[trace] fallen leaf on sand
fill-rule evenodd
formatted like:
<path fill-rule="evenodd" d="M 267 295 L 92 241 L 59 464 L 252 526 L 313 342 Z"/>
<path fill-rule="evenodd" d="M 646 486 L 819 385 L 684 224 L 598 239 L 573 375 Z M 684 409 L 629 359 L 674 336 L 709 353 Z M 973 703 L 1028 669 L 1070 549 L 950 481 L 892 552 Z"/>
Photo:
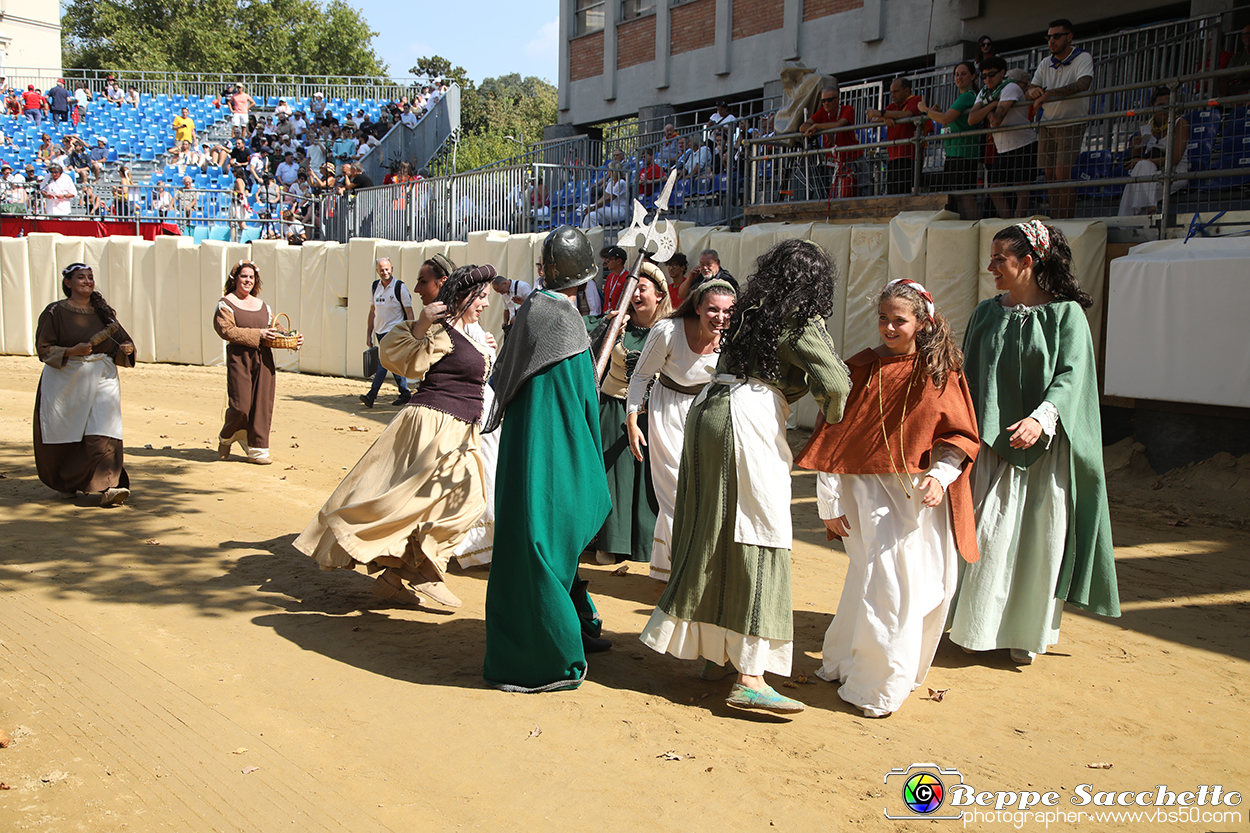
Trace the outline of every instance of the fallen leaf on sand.
<path fill-rule="evenodd" d="M 796 678 L 796 682 L 802 684 L 814 684 L 815 681 L 805 674 L 800 673 Z"/>
<path fill-rule="evenodd" d="M 669 761 L 679 761 L 692 759 L 696 756 L 693 755 L 683 755 L 678 753 L 674 750 L 669 750 L 656 756 L 657 758 Z"/>
<path fill-rule="evenodd" d="M 159 438 L 167 438 L 170 436 L 168 435 L 163 434 L 159 435 Z"/>
<path fill-rule="evenodd" d="M 294 470 L 297 468 L 294 466 L 288 466 L 283 469 L 287 471 Z"/>
<path fill-rule="evenodd" d="M 794 682 L 788 680 L 782 683 L 783 687 L 795 689 L 799 686 Z"/>
<path fill-rule="evenodd" d="M 1172 522 L 1168 524 L 1175 527 L 1188 527 L 1190 518 L 1185 518 Z"/>
<path fill-rule="evenodd" d="M 705 771 L 705 772 L 709 772 L 709 773 L 713 771 L 713 767 L 707 767 Z"/>
<path fill-rule="evenodd" d="M 1086 767 L 1092 769 L 1104 769 L 1108 770 L 1112 768 L 1112 763 L 1092 763 L 1086 764 Z"/>
<path fill-rule="evenodd" d="M 258 770 L 260 768 L 257 766 L 249 766 L 241 770 L 242 774 L 249 774 Z"/>
<path fill-rule="evenodd" d="M 244 747 L 237 748 L 233 753 L 237 755 L 247 753 L 248 749 Z"/>
<path fill-rule="evenodd" d="M 297 443 L 292 443 L 290 447 L 293 448 L 299 448 L 299 444 Z"/>
<path fill-rule="evenodd" d="M 941 702 L 946 694 L 950 689 L 936 689 L 928 688 L 928 697 L 921 699 L 926 699 L 935 702 Z"/>
<path fill-rule="evenodd" d="M 11 740 L 7 734 L 0 728 L 0 748 L 7 748 L 11 745 Z"/>
<path fill-rule="evenodd" d="M 2 782 L 0 782 L 0 790 L 9 790 L 10 788 L 6 783 Z"/>
<path fill-rule="evenodd" d="M 541 735 L 542 731 L 540 727 L 536 725 L 533 730 L 529 733 L 528 737 L 529 739 L 536 738 Z"/>
<path fill-rule="evenodd" d="M 623 576 L 628 574 L 629 570 L 627 563 L 624 563 L 616 569 L 611 572 L 611 575 L 616 576 Z"/>
<path fill-rule="evenodd" d="M 149 545 L 158 545 L 160 544 L 159 540 L 152 538 L 154 539 L 148 539 L 144 542 Z"/>

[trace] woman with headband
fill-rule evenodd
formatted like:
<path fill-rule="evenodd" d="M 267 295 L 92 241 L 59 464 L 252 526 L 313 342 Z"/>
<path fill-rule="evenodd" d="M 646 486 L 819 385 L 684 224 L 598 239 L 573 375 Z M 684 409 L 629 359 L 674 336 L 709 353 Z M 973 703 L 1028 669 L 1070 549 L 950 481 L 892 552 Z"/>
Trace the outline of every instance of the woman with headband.
<path fill-rule="evenodd" d="M 1093 304 L 1072 273 L 1070 247 L 1060 230 L 1033 220 L 1002 229 L 993 239 L 988 269 L 1003 294 L 979 304 L 970 319 L 964 340 L 965 372 L 977 412 L 982 444 L 971 473 L 980 561 L 963 567 L 951 619 L 951 640 L 971 652 L 1008 648 L 1015 663 L 1028 664 L 1058 641 L 1063 602 L 1106 616 L 1120 615 L 1103 461 L 1095 350 L 1084 312 Z"/>
<path fill-rule="evenodd" d="M 871 718 L 894 713 L 925 678 L 945 628 L 948 609 L 956 587 L 959 556 L 976 562 L 976 529 L 966 468 L 979 446 L 971 398 L 961 373 L 962 355 L 945 318 L 937 313 L 930 293 L 918 282 L 901 279 L 888 283 L 878 297 L 878 325 L 883 343 L 849 358 L 852 390 L 842 422 L 819 424 L 795 465 L 817 470 L 818 510 L 830 538 L 843 539 L 849 563 L 837 612 L 826 633 L 817 677 L 840 684 L 838 695 Z"/>
<path fill-rule="evenodd" d="M 600 430 L 612 508 L 597 537 L 596 560 L 601 565 L 626 560 L 646 563 L 651 561 L 657 506 L 651 471 L 645 454 L 630 453 L 632 444 L 627 429 L 627 392 L 632 389 L 632 374 L 654 325 L 672 312 L 667 283 L 660 267 L 644 260 L 639 269 L 639 278 L 626 314 L 627 318 L 610 353 L 610 361 L 600 389 L 599 402 Z M 589 318 L 588 323 L 599 322 L 590 334 L 593 356 L 601 352 L 614 312 L 600 318 Z M 641 398 L 646 398 L 646 384 L 644 380 Z"/>
<path fill-rule="evenodd" d="M 668 582 L 671 566 L 671 533 L 686 418 L 697 394 L 710 382 L 715 369 L 721 334 L 729 321 L 736 293 L 732 285 L 723 280 L 713 279 L 700 284 L 673 314 L 653 327 L 641 351 L 629 382 L 626 423 L 630 448 L 638 462 L 649 456 L 651 480 L 658 507 L 651 546 L 650 577 Z M 645 419 L 645 431 L 639 422 Z"/>
<path fill-rule="evenodd" d="M 435 301 L 426 305 L 416 320 L 394 327 L 380 343 L 380 360 L 389 370 L 421 381 L 411 398 L 337 488 L 293 545 L 300 551 L 316 559 L 323 569 L 353 569 L 362 564 L 370 573 L 381 571 L 373 591 L 387 599 L 417 603 L 417 592 L 445 607 L 460 607 L 461 601 L 446 587 L 445 576 L 449 559 L 472 525 L 482 517 L 485 508 L 479 426 L 483 408 L 483 394 L 491 364 L 488 347 L 467 336 L 466 329 L 476 324 L 489 302 L 490 283 L 497 273 L 490 265 L 457 268 L 443 284 Z"/>
<path fill-rule="evenodd" d="M 803 704 L 778 693 L 763 680 L 765 672 L 789 676 L 792 664 L 793 618 L 790 558 L 792 543 L 790 454 L 784 427 L 790 406 L 810 390 L 828 422 L 840 421 L 850 384 L 846 368 L 836 355 L 823 320 L 832 313 L 837 272 L 826 252 L 808 240 L 787 239 L 758 258 L 755 273 L 738 300 L 722 337 L 716 375 L 692 405 L 686 426 L 673 526 L 672 574 L 640 638 L 649 648 L 685 659 L 705 658 L 704 678 L 716 680 L 736 671 L 738 679 L 725 703 L 730 707 L 788 714 L 804 710 Z"/>
<path fill-rule="evenodd" d="M 40 315 L 35 335 L 37 354 L 44 365 L 37 391 L 33 423 L 35 463 L 40 480 L 66 497 L 74 497 L 78 492 L 99 493 L 101 506 L 121 505 L 129 496 L 129 480 L 123 464 L 123 440 L 119 382 L 116 366 L 134 367 L 135 345 L 95 285 L 92 267 L 76 262 L 63 270 L 62 290 L 66 298 L 49 305 Z"/>
<path fill-rule="evenodd" d="M 234 442 L 238 442 L 249 463 L 268 465 L 273 462 L 269 452 L 269 437 L 276 390 L 276 374 L 272 350 L 262 342 L 267 337 L 277 333 L 272 329 L 273 317 L 268 305 L 259 298 L 261 283 L 258 267 L 250 261 L 240 260 L 230 271 L 224 287 L 224 296 L 217 304 L 213 322 L 214 330 L 226 343 L 226 358 L 228 405 L 224 422 L 218 436 L 218 460 L 227 460 Z"/>

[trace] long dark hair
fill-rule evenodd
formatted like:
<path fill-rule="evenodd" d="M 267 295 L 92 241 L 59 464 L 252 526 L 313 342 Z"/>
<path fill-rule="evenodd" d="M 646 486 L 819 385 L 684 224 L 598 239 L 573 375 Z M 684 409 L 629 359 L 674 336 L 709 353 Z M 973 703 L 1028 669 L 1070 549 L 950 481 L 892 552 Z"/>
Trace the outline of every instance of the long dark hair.
<path fill-rule="evenodd" d="M 98 290 L 91 293 L 89 300 L 101 322 L 106 326 L 111 324 L 118 319 L 115 311 L 106 301 Z M 62 271 L 63 276 L 62 285 L 63 292 L 67 298 L 71 296 L 72 292 L 67 284 L 68 280 L 72 278 L 75 273 L 82 270 L 92 268 L 84 263 L 74 263 Z"/>
<path fill-rule="evenodd" d="M 779 243 L 758 258 L 746 289 L 738 296 L 730 323 L 722 335 L 721 348 L 729 372 L 737 376 L 755 375 L 765 379 L 777 379 L 780 375 L 777 347 L 785 324 L 815 318 L 826 318 L 833 313 L 837 270 L 826 251 L 810 241 L 790 238 Z"/>
<path fill-rule="evenodd" d="M 1013 256 L 1019 259 L 1027 255 L 1034 259 L 1033 277 L 1040 289 L 1058 298 L 1074 301 L 1087 310 L 1093 305 L 1093 298 L 1082 290 L 1071 270 L 1072 253 L 1066 238 L 1061 231 L 1051 225 L 1045 226 L 1050 238 L 1050 253 L 1044 258 L 1033 247 L 1024 231 L 1016 224 L 1004 228 L 994 235 L 993 241 L 1004 241 Z"/>
<path fill-rule="evenodd" d="M 489 264 L 467 265 L 455 269 L 441 287 L 435 301 L 445 304 L 447 311 L 442 321 L 445 327 L 450 327 L 453 321 L 463 314 L 468 305 L 482 287 L 488 287 L 497 275 L 495 268 Z"/>
<path fill-rule="evenodd" d="M 254 276 L 254 285 L 249 295 L 258 297 L 262 286 L 259 270 L 254 262 L 247 260 L 240 260 L 230 271 L 224 285 L 224 295 L 229 295 L 234 292 L 237 285 L 238 276 L 242 268 L 246 266 L 252 268 Z"/>

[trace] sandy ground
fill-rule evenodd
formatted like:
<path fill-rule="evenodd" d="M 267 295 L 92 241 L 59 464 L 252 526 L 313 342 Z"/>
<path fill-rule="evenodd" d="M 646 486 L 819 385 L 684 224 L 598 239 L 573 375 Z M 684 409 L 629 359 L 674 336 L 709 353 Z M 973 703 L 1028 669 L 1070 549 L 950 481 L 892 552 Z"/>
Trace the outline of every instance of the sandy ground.
<path fill-rule="evenodd" d="M 941 701 L 922 699 L 923 688 L 888 720 L 868 720 L 841 702 L 831 684 L 796 681 L 813 670 L 841 589 L 846 556 L 827 545 L 815 511 L 811 474 L 795 476 L 795 689 L 781 689 L 809 704 L 794 720 L 734 712 L 722 704 L 730 683 L 699 681 L 699 665 L 655 654 L 636 641 L 661 587 L 642 575 L 583 564 L 615 648 L 591 659 L 588 682 L 575 692 L 529 696 L 489 690 L 481 680 L 485 568 L 454 574 L 449 581 L 466 604 L 456 612 L 392 605 L 372 595 L 363 573 L 322 573 L 290 543 L 345 472 L 379 433 L 395 409 L 363 410 L 356 401 L 364 382 L 281 374 L 272 447 L 279 464 L 266 468 L 215 460 L 213 441 L 224 404 L 224 370 L 150 365 L 122 372 L 127 459 L 135 493 L 130 504 L 110 511 L 58 498 L 34 476 L 30 422 L 39 366 L 33 359 L 0 356 L 0 727 L 12 740 L 0 754 L 0 831 L 315 831 L 504 830 L 921 829 L 883 818 L 885 772 L 919 761 L 957 768 L 977 790 L 1057 790 L 1067 800 L 1079 783 L 1101 790 L 1192 790 L 1205 783 L 1248 792 L 1245 693 L 1250 683 L 1250 535 L 1237 525 L 1246 516 L 1250 459 L 1221 461 L 1163 478 L 1141 471 L 1130 444 L 1114 449 L 1115 531 L 1124 616 L 1112 621 L 1068 611 L 1058 648 L 1031 667 L 1018 668 L 1001 652 L 973 657 L 944 642 L 926 686 L 949 690 Z M 1058 829 L 1107 830 L 1163 829 L 1171 823 L 1085 821 Z M 1183 825 L 1192 830 L 1247 830 L 1247 801 L 1238 820 Z M 1213 480 L 1224 499 L 1198 500 Z M 969 826 L 1009 829 L 980 819 Z"/>

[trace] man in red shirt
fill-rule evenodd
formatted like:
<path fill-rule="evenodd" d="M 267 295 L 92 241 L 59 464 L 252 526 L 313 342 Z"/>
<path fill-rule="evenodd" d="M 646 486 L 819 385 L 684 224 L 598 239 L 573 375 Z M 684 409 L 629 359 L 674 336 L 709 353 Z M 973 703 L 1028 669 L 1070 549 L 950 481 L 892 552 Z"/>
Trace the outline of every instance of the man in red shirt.
<path fill-rule="evenodd" d="M 28 86 L 27 91 L 22 94 L 22 101 L 24 110 L 26 117 L 34 122 L 37 126 L 41 123 L 45 102 L 43 97 L 35 88 L 33 84 Z"/>
<path fill-rule="evenodd" d="M 854 109 L 849 105 L 841 105 L 838 87 L 821 89 L 820 98 L 821 106 L 798 129 L 810 138 L 820 128 L 849 126 L 855 123 Z M 829 197 L 835 168 L 842 173 L 852 173 L 858 177 L 861 172 L 859 161 L 863 155 L 862 149 L 850 150 L 833 150 L 827 156 L 816 175 L 818 198 L 824 199 Z M 821 134 L 821 147 L 838 148 L 856 145 L 859 141 L 854 130 Z"/>
<path fill-rule="evenodd" d="M 654 161 L 654 151 L 651 147 L 643 150 L 643 161 L 637 175 L 638 188 L 639 196 L 651 196 L 660 185 L 665 177 L 663 169 Z"/>
<path fill-rule="evenodd" d="M 900 76 L 891 83 L 890 92 L 891 100 L 886 110 L 869 110 L 867 114 L 870 120 L 884 122 L 887 126 L 886 140 L 890 141 L 915 138 L 917 125 L 913 122 L 898 124 L 896 120 L 919 116 L 920 97 L 911 93 L 912 85 L 908 78 Z M 915 144 L 910 143 L 888 146 L 887 177 L 887 194 L 906 194 L 912 192 L 915 169 Z"/>
<path fill-rule="evenodd" d="M 626 254 L 624 250 L 617 246 L 608 246 L 601 250 L 600 255 L 603 261 L 605 276 L 603 282 L 603 310 L 605 314 L 617 307 L 628 277 L 628 271 L 625 266 Z"/>

